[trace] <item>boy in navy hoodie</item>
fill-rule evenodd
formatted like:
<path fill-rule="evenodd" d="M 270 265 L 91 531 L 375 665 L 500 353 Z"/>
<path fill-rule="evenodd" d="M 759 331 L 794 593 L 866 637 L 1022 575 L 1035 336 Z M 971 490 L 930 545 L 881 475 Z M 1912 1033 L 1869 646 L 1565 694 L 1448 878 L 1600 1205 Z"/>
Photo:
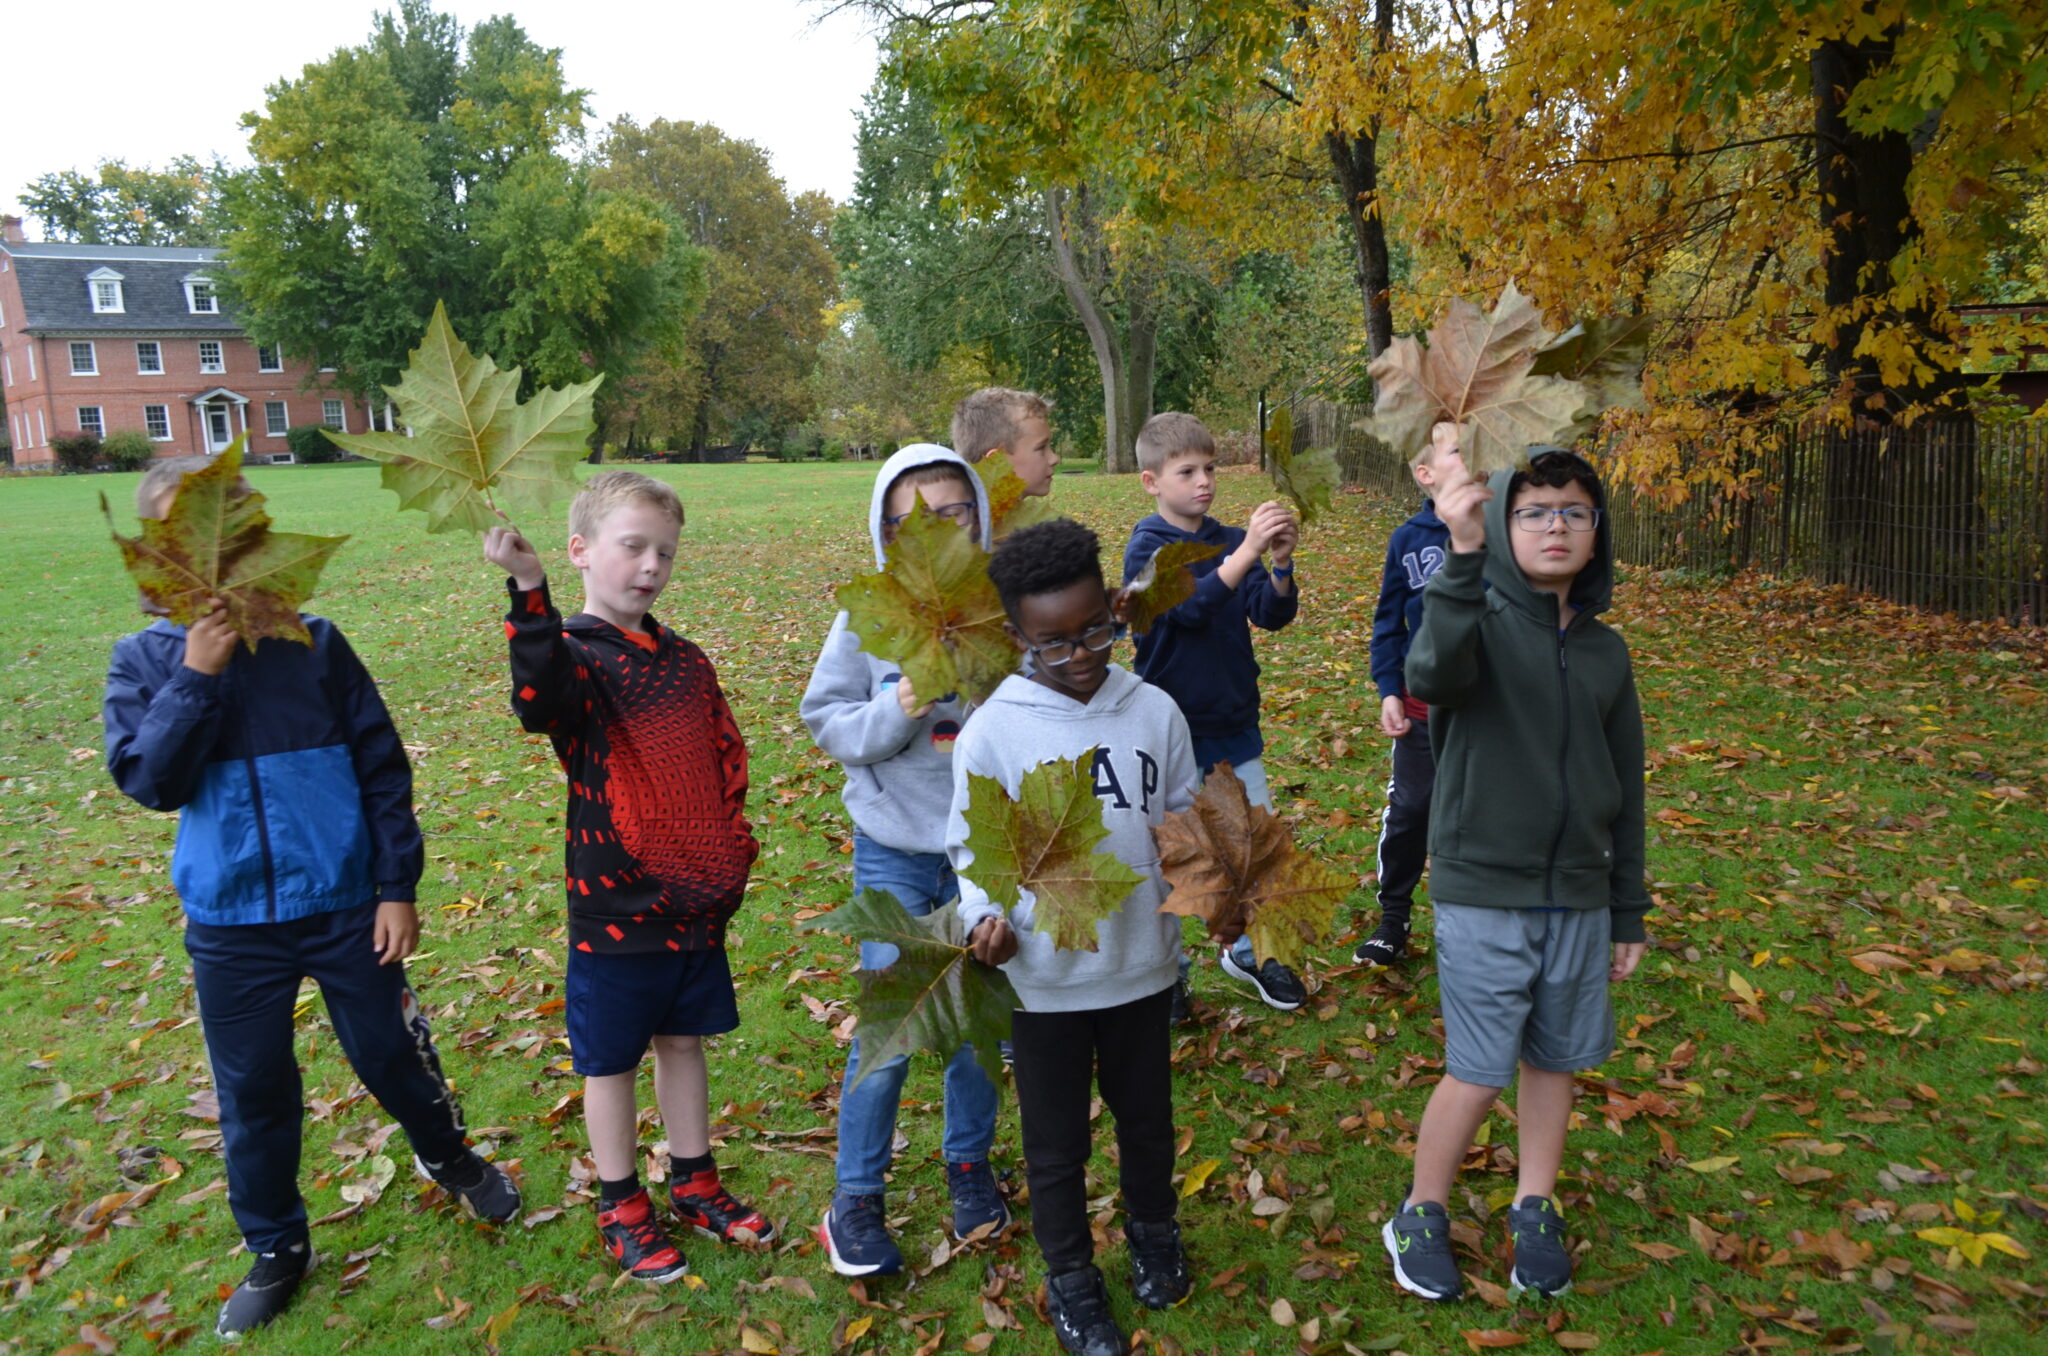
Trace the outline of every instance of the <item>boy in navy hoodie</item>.
<path fill-rule="evenodd" d="M 1193 734 L 1195 757 L 1205 777 L 1218 762 L 1229 762 L 1255 805 L 1271 805 L 1259 725 L 1258 665 L 1251 645 L 1250 624 L 1276 631 L 1294 619 L 1300 601 L 1292 574 L 1299 528 L 1286 504 L 1268 500 L 1255 507 L 1244 529 L 1224 525 L 1206 515 L 1215 493 L 1216 447 L 1205 425 L 1191 414 L 1171 412 L 1155 415 L 1140 431 L 1136 446 L 1143 486 L 1158 502 L 1158 511 L 1137 523 L 1125 551 L 1123 577 L 1128 584 L 1163 546 L 1181 541 L 1219 545 L 1220 553 L 1191 566 L 1198 584 L 1192 597 L 1160 618 L 1136 643 L 1134 671 L 1173 697 Z M 1297 976 L 1275 958 L 1258 962 L 1246 937 L 1219 953 L 1225 973 L 1248 984 L 1269 1007 L 1292 1011 L 1307 995 Z M 1184 978 L 1176 993 L 1176 1021 L 1184 1012 Z M 1270 550 L 1271 570 L 1260 562 Z"/>
<path fill-rule="evenodd" d="M 1450 536 L 1429 495 L 1436 482 L 1435 455 L 1455 448 L 1459 428 L 1446 420 L 1432 428 L 1432 441 L 1411 464 L 1411 472 L 1425 496 L 1422 508 L 1394 531 L 1389 541 L 1370 645 L 1370 672 L 1381 700 L 1380 728 L 1393 742 L 1392 768 L 1377 846 L 1378 899 L 1382 915 L 1376 930 L 1355 948 L 1354 961 L 1389 966 L 1406 958 L 1414 894 L 1426 863 L 1430 800 L 1436 767 L 1430 745 L 1427 704 L 1408 694 L 1403 672 L 1409 649 L 1422 620 L 1425 584 L 1444 564 Z"/>
<path fill-rule="evenodd" d="M 186 914 L 184 934 L 218 1105 L 230 1208 L 255 1263 L 220 1311 L 216 1333 L 233 1339 L 280 1316 L 315 1263 L 304 1201 L 297 1188 L 304 1103 L 294 1045 L 294 1005 L 303 978 L 318 980 L 338 1042 L 363 1085 L 404 1130 L 419 1169 L 480 1218 L 503 1223 L 520 1210 L 520 1193 L 503 1171 L 467 1148 L 464 1123 L 402 964 L 419 939 L 414 892 L 424 863 L 407 755 L 373 681 L 337 627 L 321 617 L 302 615 L 313 644 L 267 638 L 248 652 L 217 605 L 188 629 L 161 619 L 115 645 L 103 700 L 108 769 L 122 792 L 150 809 L 180 811 L 171 877 Z M 162 518 L 186 473 L 209 465 L 202 457 L 157 462 L 137 489 L 138 516 Z"/>

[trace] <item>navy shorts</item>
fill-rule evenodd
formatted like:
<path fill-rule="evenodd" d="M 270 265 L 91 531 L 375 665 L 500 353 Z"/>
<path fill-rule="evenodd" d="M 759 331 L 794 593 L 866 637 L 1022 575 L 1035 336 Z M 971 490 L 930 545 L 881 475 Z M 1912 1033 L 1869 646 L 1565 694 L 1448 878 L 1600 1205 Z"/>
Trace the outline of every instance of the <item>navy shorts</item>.
<path fill-rule="evenodd" d="M 738 1028 L 739 1018 L 727 955 L 723 948 L 637 953 L 590 953 L 570 949 L 565 984 L 565 1015 L 574 1071 L 589 1078 L 635 1071 L 655 1035 L 699 1036 L 721 1034 Z"/>

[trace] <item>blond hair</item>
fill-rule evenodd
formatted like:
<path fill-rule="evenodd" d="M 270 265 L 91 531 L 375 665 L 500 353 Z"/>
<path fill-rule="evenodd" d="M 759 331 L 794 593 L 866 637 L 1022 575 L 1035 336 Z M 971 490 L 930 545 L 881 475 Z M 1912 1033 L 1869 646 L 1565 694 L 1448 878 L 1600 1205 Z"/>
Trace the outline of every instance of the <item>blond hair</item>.
<path fill-rule="evenodd" d="M 1192 414 L 1171 411 L 1154 415 L 1142 427 L 1136 439 L 1136 456 L 1140 470 L 1158 473 L 1172 456 L 1189 453 L 1216 455 L 1214 439 L 1202 421 Z"/>
<path fill-rule="evenodd" d="M 163 517 L 164 497 L 174 492 L 185 475 L 202 470 L 213 463 L 213 458 L 195 454 L 157 460 L 150 465 L 137 487 L 135 500 L 138 519 L 153 519 Z"/>
<path fill-rule="evenodd" d="M 568 520 L 570 533 L 588 542 L 594 542 L 604 520 L 616 509 L 635 503 L 653 506 L 669 513 L 680 528 L 684 521 L 684 510 L 678 494 L 670 485 L 639 472 L 627 470 L 613 470 L 600 473 L 585 482 L 570 506 Z"/>
<path fill-rule="evenodd" d="M 1047 399 L 1036 393 L 998 387 L 988 387 L 972 392 L 956 405 L 951 424 L 952 448 L 970 462 L 977 461 L 994 448 L 1007 448 L 1016 437 L 1024 420 L 1031 418 L 1049 420 L 1052 406 Z"/>
<path fill-rule="evenodd" d="M 1435 428 L 1448 424 L 1460 428 L 1458 421 L 1445 417 L 1432 422 L 1423 447 L 1408 461 L 1411 471 L 1419 467 L 1433 464 L 1437 454 L 1435 435 Z"/>

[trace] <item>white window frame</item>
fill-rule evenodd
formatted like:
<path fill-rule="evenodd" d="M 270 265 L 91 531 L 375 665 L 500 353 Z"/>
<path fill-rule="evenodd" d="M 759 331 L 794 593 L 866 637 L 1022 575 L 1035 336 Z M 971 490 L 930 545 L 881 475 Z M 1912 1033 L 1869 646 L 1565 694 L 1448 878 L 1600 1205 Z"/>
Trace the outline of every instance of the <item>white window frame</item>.
<path fill-rule="evenodd" d="M 36 360 L 37 342 L 32 339 L 27 347 L 28 365 L 28 381 L 34 383 L 37 379 Z"/>
<path fill-rule="evenodd" d="M 322 401 L 322 426 L 344 433 L 348 432 L 346 403 L 342 400 L 329 398 Z"/>
<path fill-rule="evenodd" d="M 143 410 L 145 426 L 145 431 L 152 441 L 163 442 L 171 441 L 173 436 L 171 429 L 170 408 L 167 403 L 144 404 Z M 152 411 L 160 412 L 163 432 L 159 434 L 150 428 Z"/>
<path fill-rule="evenodd" d="M 259 373 L 281 373 L 285 370 L 283 353 L 281 345 L 256 345 Z M 266 350 L 268 354 L 268 361 L 266 361 Z"/>
<path fill-rule="evenodd" d="M 220 313 L 219 300 L 213 279 L 206 275 L 191 275 L 183 280 L 189 314 L 216 315 Z M 202 299 L 207 303 L 203 308 L 200 304 Z M 204 298 L 200 294 L 200 289 L 204 289 Z"/>
<path fill-rule="evenodd" d="M 70 359 L 70 376 L 96 376 L 100 373 L 97 366 L 96 345 L 93 341 L 74 341 L 67 341 L 67 347 Z M 78 361 L 80 348 L 84 348 L 89 366 L 81 368 Z"/>
<path fill-rule="evenodd" d="M 224 343 L 218 340 L 197 340 L 197 349 L 199 357 L 199 369 L 202 374 L 223 374 L 226 370 Z M 213 348 L 215 355 L 210 365 L 206 355 L 209 345 Z"/>
<path fill-rule="evenodd" d="M 43 410 L 39 407 L 36 411 L 36 416 L 39 441 L 36 445 L 41 446 L 48 446 L 47 427 Z"/>
<path fill-rule="evenodd" d="M 94 314 L 125 314 L 125 302 L 123 275 L 109 268 L 100 268 L 87 275 L 89 300 Z M 103 295 L 102 289 L 109 289 L 109 294 Z"/>
<path fill-rule="evenodd" d="M 264 402 L 265 437 L 284 437 L 289 428 L 289 414 L 287 402 L 279 400 L 268 400 Z"/>
<path fill-rule="evenodd" d="M 11 355 L 0 354 L 0 373 L 4 373 L 4 385 L 13 386 L 13 379 L 11 365 Z"/>
<path fill-rule="evenodd" d="M 78 429 L 83 433 L 88 432 L 103 439 L 106 435 L 106 430 L 103 405 L 89 405 L 75 407 Z M 88 421 L 88 411 L 92 417 Z"/>
<path fill-rule="evenodd" d="M 136 341 L 137 375 L 164 375 L 166 371 L 163 356 L 161 341 Z M 143 352 L 146 347 L 153 351 L 156 365 L 153 367 L 145 366 L 143 360 Z"/>

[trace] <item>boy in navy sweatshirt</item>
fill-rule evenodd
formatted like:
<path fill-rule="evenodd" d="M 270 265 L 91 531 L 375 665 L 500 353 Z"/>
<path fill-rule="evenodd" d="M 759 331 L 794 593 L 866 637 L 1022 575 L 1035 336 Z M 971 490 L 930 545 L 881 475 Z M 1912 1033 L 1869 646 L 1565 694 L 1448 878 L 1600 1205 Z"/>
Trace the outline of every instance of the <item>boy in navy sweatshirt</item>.
<path fill-rule="evenodd" d="M 1205 425 L 1191 414 L 1170 412 L 1153 416 L 1141 430 L 1136 445 L 1143 486 L 1157 501 L 1158 511 L 1135 525 L 1124 556 L 1123 578 L 1128 584 L 1163 546 L 1178 542 L 1212 543 L 1220 553 L 1190 566 L 1198 584 L 1192 597 L 1160 618 L 1136 643 L 1134 671 L 1173 697 L 1193 734 L 1195 756 L 1205 777 L 1218 762 L 1229 762 L 1255 805 L 1271 806 L 1259 721 L 1258 665 L 1251 644 L 1250 625 L 1276 631 L 1295 619 L 1299 601 L 1292 562 L 1299 529 L 1287 505 L 1271 500 L 1257 505 L 1243 529 L 1223 525 L 1206 515 L 1215 493 L 1216 447 Z M 1246 937 L 1219 953 L 1225 973 L 1249 985 L 1268 1006 L 1289 1011 L 1303 1004 L 1307 995 L 1297 976 L 1276 958 L 1258 962 Z M 1271 571 L 1260 561 L 1270 551 Z"/>
<path fill-rule="evenodd" d="M 186 915 L 184 934 L 216 1094 L 231 1210 L 255 1263 L 221 1309 L 215 1331 L 233 1339 L 282 1315 L 315 1262 L 304 1200 L 297 1189 L 303 1108 L 292 1015 L 302 978 L 317 980 L 339 1042 L 357 1077 L 404 1131 L 417 1166 L 477 1217 L 500 1223 L 516 1215 L 522 1201 L 510 1178 L 467 1148 L 464 1124 L 403 965 L 419 938 L 414 894 L 424 861 L 406 753 L 376 687 L 339 629 L 321 617 L 302 615 L 313 643 L 267 638 L 249 652 L 217 606 L 187 629 L 161 619 L 115 644 L 103 702 L 108 769 L 122 792 L 150 809 L 180 812 L 171 876 Z M 209 465 L 199 457 L 157 462 L 137 489 L 138 516 L 163 518 L 184 474 Z"/>
<path fill-rule="evenodd" d="M 1432 428 L 1432 441 L 1411 464 L 1411 473 L 1425 496 L 1422 508 L 1394 531 L 1389 541 L 1370 645 L 1370 672 L 1381 701 L 1380 728 L 1393 741 L 1392 768 L 1377 846 L 1378 899 L 1382 915 L 1376 930 L 1354 949 L 1355 962 L 1390 966 L 1406 958 L 1414 896 L 1426 863 L 1430 802 L 1435 770 L 1428 727 L 1428 705 L 1408 694 L 1403 672 L 1409 649 L 1422 621 L 1425 584 L 1444 564 L 1450 536 L 1429 495 L 1436 482 L 1435 456 L 1456 446 L 1458 427 L 1446 421 Z"/>

